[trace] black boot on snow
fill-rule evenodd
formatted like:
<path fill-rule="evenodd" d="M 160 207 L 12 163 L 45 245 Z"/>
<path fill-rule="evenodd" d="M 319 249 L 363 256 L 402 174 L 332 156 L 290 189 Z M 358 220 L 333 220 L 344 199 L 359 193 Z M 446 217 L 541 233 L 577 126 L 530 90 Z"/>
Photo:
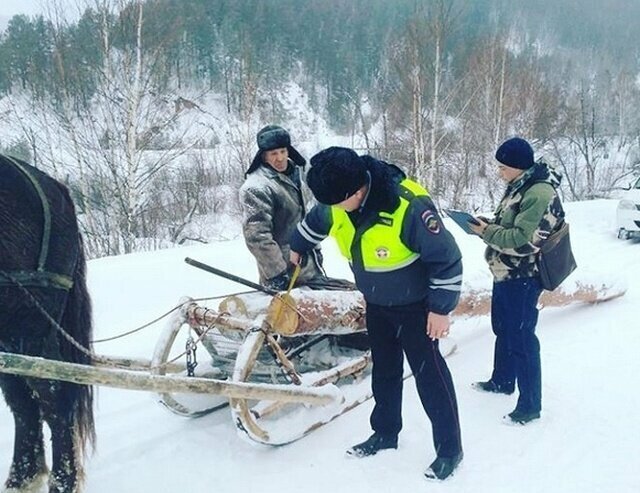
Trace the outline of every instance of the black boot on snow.
<path fill-rule="evenodd" d="M 525 425 L 530 422 L 540 418 L 540 411 L 530 412 L 516 410 L 503 417 L 503 423 L 510 425 Z"/>
<path fill-rule="evenodd" d="M 367 440 L 352 447 L 346 451 L 346 455 L 353 457 L 360 458 L 374 455 L 379 451 L 385 449 L 397 449 L 397 436 L 391 437 L 386 437 L 377 433 L 373 433 Z"/>
<path fill-rule="evenodd" d="M 483 381 L 475 382 L 471 384 L 472 388 L 478 391 L 483 392 L 504 394 L 509 395 L 514 392 L 514 385 L 502 384 L 498 384 L 491 380 Z"/>
<path fill-rule="evenodd" d="M 436 481 L 441 481 L 450 477 L 463 459 L 463 452 L 453 457 L 437 457 L 425 472 L 424 474 L 426 479 Z"/>

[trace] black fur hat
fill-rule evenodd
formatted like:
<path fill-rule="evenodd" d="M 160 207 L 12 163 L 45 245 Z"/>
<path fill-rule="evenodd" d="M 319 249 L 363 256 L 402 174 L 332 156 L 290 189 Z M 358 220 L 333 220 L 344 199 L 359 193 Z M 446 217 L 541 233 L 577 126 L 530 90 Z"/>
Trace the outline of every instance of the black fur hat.
<path fill-rule="evenodd" d="M 311 167 L 307 175 L 307 182 L 316 199 L 321 203 L 328 205 L 332 205 L 342 202 L 367 183 L 367 169 L 365 163 L 357 153 L 351 149 L 339 147 L 330 147 L 313 156 L 310 161 Z"/>
<path fill-rule="evenodd" d="M 290 134 L 282 127 L 275 125 L 268 125 L 260 130 L 256 135 L 257 144 L 259 149 L 250 166 L 246 171 L 245 176 L 253 172 L 264 162 L 262 156 L 263 152 L 270 150 L 281 148 L 287 148 L 289 154 L 289 158 L 298 166 L 304 166 L 307 162 L 291 144 Z"/>
<path fill-rule="evenodd" d="M 256 137 L 258 148 L 263 151 L 281 148 L 289 147 L 291 144 L 290 134 L 282 127 L 275 125 L 268 125 L 258 132 Z"/>

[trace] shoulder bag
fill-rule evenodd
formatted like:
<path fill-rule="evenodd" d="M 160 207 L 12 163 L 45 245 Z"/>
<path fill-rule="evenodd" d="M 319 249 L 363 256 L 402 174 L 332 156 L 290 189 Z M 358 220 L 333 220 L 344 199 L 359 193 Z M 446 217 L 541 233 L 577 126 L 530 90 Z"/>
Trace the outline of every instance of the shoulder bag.
<path fill-rule="evenodd" d="M 547 240 L 543 243 L 537 256 L 537 263 L 540 274 L 541 284 L 544 289 L 550 291 L 554 290 L 575 270 L 577 266 L 571 247 L 569 229 L 569 224 L 564 221 L 559 229 L 549 236 Z"/>

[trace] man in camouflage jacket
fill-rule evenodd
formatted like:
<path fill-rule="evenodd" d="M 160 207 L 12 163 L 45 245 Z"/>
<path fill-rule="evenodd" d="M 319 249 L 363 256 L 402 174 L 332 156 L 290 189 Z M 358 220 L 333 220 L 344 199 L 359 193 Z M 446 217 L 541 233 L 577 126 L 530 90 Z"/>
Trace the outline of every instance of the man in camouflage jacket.
<path fill-rule="evenodd" d="M 494 219 L 489 222 L 478 218 L 479 224 L 471 226 L 487 245 L 485 258 L 494 277 L 491 318 L 493 331 L 496 336 L 493 373 L 490 380 L 472 384 L 475 389 L 487 392 L 511 394 L 518 383 L 519 396 L 515 410 L 503 418 L 507 424 L 525 424 L 540 417 L 541 405 L 541 378 L 540 347 L 535 331 L 538 317 L 537 302 L 542 291 L 536 259 L 537 254 L 543 242 L 560 227 L 564 218 L 564 211 L 556 191 L 562 176 L 543 162 L 535 163 L 533 150 L 527 141 L 517 137 L 505 141 L 496 152 L 501 177 L 508 183 L 504 196 L 496 210 Z"/>

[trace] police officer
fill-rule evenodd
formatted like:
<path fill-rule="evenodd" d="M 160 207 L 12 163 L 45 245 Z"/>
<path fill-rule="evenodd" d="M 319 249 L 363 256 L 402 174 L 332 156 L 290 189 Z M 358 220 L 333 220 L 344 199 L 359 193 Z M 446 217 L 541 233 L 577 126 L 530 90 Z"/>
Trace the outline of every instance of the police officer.
<path fill-rule="evenodd" d="M 373 433 L 367 440 L 352 447 L 346 454 L 356 457 L 372 456 L 382 449 L 396 449 L 402 424 L 403 351 L 414 375 L 421 402 L 432 424 L 436 458 L 426 470 L 425 477 L 435 480 L 445 479 L 453 473 L 463 456 L 456 396 L 450 372 L 439 350 L 438 341 L 449 334 L 449 314 L 458 302 L 462 277 L 461 254 L 452 236 L 445 228 L 426 190 L 406 176 L 398 167 L 355 152 L 349 148 L 331 147 L 312 157 L 307 183 L 320 204 L 314 207 L 297 226 L 290 241 L 292 263 L 298 263 L 301 255 L 313 248 L 328 236 L 334 237 L 342 254 L 350 263 L 357 286 L 366 299 L 366 318 L 373 362 L 372 385 L 375 404 L 370 420 Z"/>

